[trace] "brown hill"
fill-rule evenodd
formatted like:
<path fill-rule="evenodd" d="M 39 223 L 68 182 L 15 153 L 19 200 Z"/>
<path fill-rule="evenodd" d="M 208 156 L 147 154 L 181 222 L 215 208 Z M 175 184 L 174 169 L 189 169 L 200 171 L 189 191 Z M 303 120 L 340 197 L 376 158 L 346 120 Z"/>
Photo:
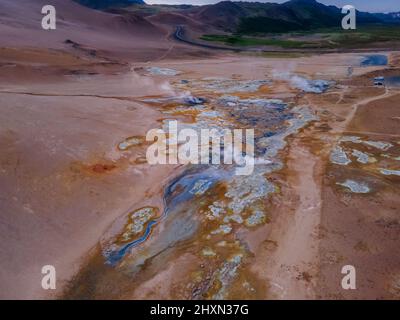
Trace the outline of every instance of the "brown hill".
<path fill-rule="evenodd" d="M 194 19 L 186 14 L 173 12 L 162 12 L 148 17 L 148 20 L 155 24 L 167 25 L 170 29 L 174 30 L 177 25 L 183 25 L 190 30 L 197 32 L 206 32 L 209 30 L 210 26 L 206 24 Z"/>
<path fill-rule="evenodd" d="M 198 12 L 194 13 L 193 16 L 195 19 L 212 26 L 225 31 L 234 31 L 239 22 L 241 18 L 245 17 L 246 15 L 244 11 L 237 3 L 228 1 L 224 1 L 213 5 L 209 5 L 199 8 Z"/>
<path fill-rule="evenodd" d="M 42 15 L 40 9 L 49 2 L 45 0 L 32 1 L 28 0 L 1 0 L 0 5 L 0 36 L 2 47 L 29 47 L 59 49 L 65 49 L 67 40 L 71 40 L 67 44 L 76 43 L 83 47 L 106 51 L 125 56 L 132 56 L 139 55 L 143 52 L 154 52 L 158 54 L 170 45 L 167 40 L 165 31 L 156 26 L 145 18 L 133 13 L 116 14 L 94 10 L 78 4 L 70 0 L 52 0 L 52 5 L 56 8 L 57 16 L 57 30 L 43 30 L 41 26 Z"/>

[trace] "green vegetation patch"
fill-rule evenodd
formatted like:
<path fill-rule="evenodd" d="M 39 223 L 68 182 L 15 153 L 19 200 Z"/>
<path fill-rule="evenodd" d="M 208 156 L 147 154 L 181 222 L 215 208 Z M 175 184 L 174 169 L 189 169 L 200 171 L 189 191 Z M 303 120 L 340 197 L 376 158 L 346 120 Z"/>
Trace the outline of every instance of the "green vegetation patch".
<path fill-rule="evenodd" d="M 310 42 L 289 40 L 269 38 L 248 37 L 236 35 L 204 35 L 199 39 L 207 41 L 218 42 L 223 43 L 227 45 L 236 46 L 276 46 L 284 48 L 306 48 L 314 45 Z"/>
<path fill-rule="evenodd" d="M 344 30 L 340 28 L 322 28 L 313 30 L 290 32 L 268 33 L 251 36 L 246 36 L 241 34 L 223 35 L 203 35 L 200 39 L 207 41 L 220 42 L 232 46 L 275 46 L 290 49 L 309 49 L 313 48 L 326 49 L 355 48 L 369 47 L 374 44 L 389 42 L 400 42 L 400 25 L 361 25 L 355 30 Z"/>

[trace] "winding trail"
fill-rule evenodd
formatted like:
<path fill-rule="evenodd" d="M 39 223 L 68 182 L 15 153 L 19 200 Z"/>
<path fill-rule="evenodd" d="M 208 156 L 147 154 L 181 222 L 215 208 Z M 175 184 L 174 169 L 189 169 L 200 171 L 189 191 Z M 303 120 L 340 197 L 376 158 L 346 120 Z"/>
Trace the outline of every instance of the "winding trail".
<path fill-rule="evenodd" d="M 316 180 L 322 168 L 321 160 L 310 152 L 307 147 L 297 138 L 290 148 L 288 165 L 294 173 L 289 176 L 289 183 L 291 187 L 291 192 L 296 196 L 298 205 L 293 215 L 287 214 L 280 215 L 274 223 L 279 228 L 272 228 L 271 238 L 278 242 L 277 248 L 269 258 L 267 264 L 269 281 L 271 285 L 270 292 L 275 299 L 315 299 L 315 293 L 314 287 L 318 268 L 318 228 L 321 216 L 321 182 Z"/>
<path fill-rule="evenodd" d="M 369 97 L 360 101 L 357 102 L 351 106 L 351 110 L 344 121 L 337 125 L 336 129 L 331 132 L 334 134 L 339 134 L 343 133 L 346 129 L 349 123 L 351 122 L 355 115 L 357 111 L 359 106 L 365 105 L 377 100 L 383 99 L 391 96 L 397 94 L 397 92 L 390 92 L 389 88 L 385 87 L 385 92 L 382 94 L 377 96 Z"/>
<path fill-rule="evenodd" d="M 294 198 L 294 213 L 290 212 L 288 207 L 284 209 L 271 226 L 272 231 L 269 238 L 277 244 L 276 249 L 267 255 L 266 271 L 262 272 L 270 284 L 269 293 L 269 298 L 278 299 L 316 299 L 319 270 L 319 248 L 320 244 L 319 231 L 322 214 L 322 180 L 325 164 L 324 158 L 312 153 L 305 137 L 299 134 L 290 145 L 287 166 L 290 172 L 288 183 L 290 187 L 290 196 Z M 330 151 L 331 146 L 338 140 L 354 117 L 359 107 L 377 100 L 383 99 L 397 93 L 391 93 L 387 87 L 384 93 L 379 95 L 360 100 L 352 105 L 350 110 L 344 122 L 336 123 L 332 131 L 334 139 L 324 146 L 325 151 Z M 306 133 L 306 136 L 319 136 L 312 128 L 310 132 Z"/>
<path fill-rule="evenodd" d="M 225 47 L 213 45 L 206 44 L 194 41 L 195 40 L 188 39 L 184 36 L 185 30 L 184 32 L 184 28 L 182 25 L 178 25 L 173 35 L 174 39 L 184 43 L 209 49 L 225 50 L 230 51 L 250 51 L 252 50 L 229 48 L 231 47 Z"/>

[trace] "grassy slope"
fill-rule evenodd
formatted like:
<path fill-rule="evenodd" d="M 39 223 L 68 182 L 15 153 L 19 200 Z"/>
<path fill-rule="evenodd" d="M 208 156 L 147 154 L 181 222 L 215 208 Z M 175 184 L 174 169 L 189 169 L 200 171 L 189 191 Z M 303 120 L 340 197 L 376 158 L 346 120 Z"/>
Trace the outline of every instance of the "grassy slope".
<path fill-rule="evenodd" d="M 354 48 L 367 46 L 371 44 L 400 41 L 400 25 L 367 25 L 358 27 L 356 30 L 345 30 L 338 28 L 332 28 L 318 29 L 311 31 L 281 34 L 269 34 L 253 36 L 246 36 L 241 34 L 229 35 L 204 35 L 200 38 L 207 41 L 220 42 L 228 45 L 237 46 L 278 46 L 284 48 Z M 306 38 L 313 35 L 317 35 L 317 39 Z"/>
<path fill-rule="evenodd" d="M 204 35 L 200 38 L 203 40 L 215 42 L 219 42 L 223 43 L 227 45 L 238 46 L 278 46 L 284 48 L 300 48 L 305 47 L 308 43 L 300 41 L 285 40 L 266 38 L 252 37 L 248 37 L 237 35 Z"/>

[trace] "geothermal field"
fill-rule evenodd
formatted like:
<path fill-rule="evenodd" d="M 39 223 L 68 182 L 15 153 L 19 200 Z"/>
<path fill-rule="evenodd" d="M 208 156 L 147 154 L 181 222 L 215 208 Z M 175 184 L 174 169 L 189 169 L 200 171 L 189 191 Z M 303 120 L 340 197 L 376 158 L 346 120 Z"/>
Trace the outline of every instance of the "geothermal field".
<path fill-rule="evenodd" d="M 3 1 L 0 6 L 0 299 L 400 299 L 400 52 L 393 47 L 329 52 L 266 52 L 223 50 L 191 45 L 171 37 L 171 29 L 157 17 L 128 19 L 116 13 L 97 11 L 70 1 L 54 1 L 60 20 L 55 31 L 40 28 L 42 1 Z M 145 137 L 151 129 L 165 130 L 168 142 L 174 138 L 167 128 L 175 122 L 179 129 L 254 130 L 254 164 L 249 175 L 237 175 L 238 164 L 185 163 L 150 164 L 146 155 L 152 142 Z M 356 289 L 344 290 L 342 267 L 351 265 L 356 271 Z M 56 270 L 56 289 L 44 290 L 42 268 L 49 265 Z M 374 84 L 374 78 L 385 77 L 384 85 Z M 164 155 L 171 158 L 172 151 L 166 149 Z"/>

